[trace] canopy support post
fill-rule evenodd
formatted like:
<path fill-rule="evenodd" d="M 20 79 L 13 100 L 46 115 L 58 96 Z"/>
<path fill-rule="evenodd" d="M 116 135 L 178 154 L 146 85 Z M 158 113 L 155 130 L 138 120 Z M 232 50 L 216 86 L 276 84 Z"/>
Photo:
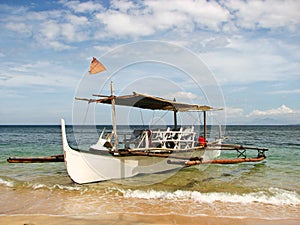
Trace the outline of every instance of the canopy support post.
<path fill-rule="evenodd" d="M 203 135 L 206 141 L 207 126 L 206 121 L 206 111 L 203 111 L 204 123 L 203 131 Z"/>
<path fill-rule="evenodd" d="M 177 110 L 174 110 L 174 129 L 177 130 Z"/>
<path fill-rule="evenodd" d="M 111 91 L 111 96 L 112 114 L 113 132 L 112 130 L 114 137 L 114 141 L 113 150 L 117 150 L 118 144 L 117 130 L 116 125 L 116 118 L 115 107 L 115 103 L 114 88 L 112 80 L 110 85 Z"/>
<path fill-rule="evenodd" d="M 177 110 L 173 105 L 174 117 L 174 130 L 177 130 Z M 174 97 L 173 101 L 176 102 L 176 98 Z"/>

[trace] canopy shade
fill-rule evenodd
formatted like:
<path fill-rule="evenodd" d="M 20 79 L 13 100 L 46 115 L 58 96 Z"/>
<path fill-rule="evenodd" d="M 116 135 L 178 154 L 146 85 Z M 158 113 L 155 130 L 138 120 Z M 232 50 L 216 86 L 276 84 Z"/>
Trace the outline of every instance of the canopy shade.
<path fill-rule="evenodd" d="M 177 111 L 181 112 L 190 111 L 203 111 L 222 110 L 219 108 L 213 108 L 209 106 L 203 105 L 192 104 L 184 103 L 168 100 L 161 98 L 134 92 L 132 95 L 117 96 L 113 96 L 93 95 L 95 96 L 102 97 L 98 99 L 76 98 L 74 99 L 78 100 L 82 100 L 90 102 L 88 103 L 96 102 L 94 103 L 112 104 L 112 99 L 115 98 L 115 104 L 120 105 L 145 109 L 156 110 L 160 110 Z"/>

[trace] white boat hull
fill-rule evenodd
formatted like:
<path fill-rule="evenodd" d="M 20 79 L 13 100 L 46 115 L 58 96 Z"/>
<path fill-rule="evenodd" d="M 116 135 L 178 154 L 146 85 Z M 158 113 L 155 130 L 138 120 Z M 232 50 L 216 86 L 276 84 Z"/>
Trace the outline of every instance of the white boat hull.
<path fill-rule="evenodd" d="M 104 181 L 106 180 L 119 179 L 127 178 L 135 176 L 139 174 L 149 174 L 161 172 L 170 170 L 179 169 L 183 166 L 179 165 L 168 164 L 166 158 L 144 157 L 139 156 L 125 157 L 116 157 L 109 154 L 105 155 L 93 152 L 76 150 L 71 148 L 68 143 L 66 135 L 65 122 L 62 118 L 61 123 L 62 137 L 64 156 L 66 168 L 69 176 L 74 182 L 80 184 Z"/>

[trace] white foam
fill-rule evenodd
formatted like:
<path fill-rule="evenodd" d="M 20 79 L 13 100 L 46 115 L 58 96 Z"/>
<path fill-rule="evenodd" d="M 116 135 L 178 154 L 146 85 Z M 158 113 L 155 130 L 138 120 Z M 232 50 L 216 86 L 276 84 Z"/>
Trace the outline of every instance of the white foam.
<path fill-rule="evenodd" d="M 29 185 L 30 188 L 31 186 L 34 190 L 41 189 L 48 189 L 50 190 L 57 189 L 69 191 L 82 191 L 82 188 L 78 186 L 68 186 L 57 184 L 50 186 L 45 185 L 47 184 L 38 183 L 37 184 Z"/>
<path fill-rule="evenodd" d="M 8 187 L 13 187 L 14 186 L 14 182 L 12 181 L 5 180 L 1 178 L 0 179 L 0 185 L 4 185 Z"/>
<path fill-rule="evenodd" d="M 32 186 L 32 187 L 34 190 L 44 188 L 47 186 L 43 184 L 35 184 L 33 185 Z"/>
<path fill-rule="evenodd" d="M 300 205 L 300 196 L 296 192 L 284 190 L 276 188 L 271 188 L 267 191 L 263 191 L 255 192 L 244 194 L 234 194 L 222 192 L 203 193 L 196 191 L 188 191 L 178 190 L 174 192 L 158 191 L 150 190 L 146 191 L 136 190 L 120 190 L 125 198 L 131 198 L 152 199 L 189 200 L 206 203 L 212 203 L 217 201 L 222 202 L 239 203 L 243 204 L 252 203 L 258 203 L 278 205 Z"/>
<path fill-rule="evenodd" d="M 68 186 L 57 184 L 55 185 L 54 186 L 54 187 L 62 190 L 75 191 L 83 191 L 84 189 L 82 187 L 78 186 Z"/>

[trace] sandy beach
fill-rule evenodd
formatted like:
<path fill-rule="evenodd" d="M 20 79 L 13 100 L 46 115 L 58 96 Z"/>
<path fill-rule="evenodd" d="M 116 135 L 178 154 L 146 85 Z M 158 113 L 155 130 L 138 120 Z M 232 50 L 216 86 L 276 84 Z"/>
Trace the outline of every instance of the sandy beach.
<path fill-rule="evenodd" d="M 149 215 L 141 215 L 115 214 L 110 215 L 101 215 L 93 216 L 87 219 L 83 218 L 70 217 L 60 216 L 38 215 L 12 215 L 0 216 L 1 221 L 0 224 L 5 225 L 9 224 L 12 225 L 54 225 L 58 224 L 71 225 L 75 225 L 88 224 L 93 225 L 110 224 L 127 225 L 131 224 L 142 225 L 154 224 L 155 225 L 188 224 L 194 224 L 211 225 L 215 224 L 224 225 L 230 224 L 231 225 L 276 225 L 295 225 L 300 223 L 300 219 L 287 219 L 269 220 L 265 219 L 245 218 L 232 218 L 216 217 L 202 216 L 188 217 L 176 215 L 163 215 L 159 216 Z"/>

